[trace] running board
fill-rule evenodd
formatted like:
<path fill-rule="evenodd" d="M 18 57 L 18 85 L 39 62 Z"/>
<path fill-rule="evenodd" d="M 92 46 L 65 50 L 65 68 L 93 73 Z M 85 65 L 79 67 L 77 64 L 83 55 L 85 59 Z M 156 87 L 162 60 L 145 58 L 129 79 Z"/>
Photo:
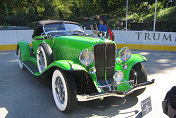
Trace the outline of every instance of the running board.
<path fill-rule="evenodd" d="M 23 63 L 27 70 L 28 69 L 31 73 L 32 74 L 33 74 L 37 72 L 38 72 L 38 70 L 37 66 L 36 66 L 32 63 L 29 61 L 24 61 Z"/>

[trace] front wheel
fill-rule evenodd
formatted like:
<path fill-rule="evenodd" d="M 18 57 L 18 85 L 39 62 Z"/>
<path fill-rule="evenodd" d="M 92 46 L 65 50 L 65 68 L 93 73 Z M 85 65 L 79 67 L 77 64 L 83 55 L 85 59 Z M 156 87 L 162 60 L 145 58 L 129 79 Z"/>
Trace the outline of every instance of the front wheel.
<path fill-rule="evenodd" d="M 76 90 L 75 83 L 71 77 L 69 73 L 64 72 L 57 69 L 56 69 L 53 74 L 52 79 L 52 90 L 55 103 L 58 109 L 63 112 L 67 112 L 71 110 L 76 104 Z"/>
<path fill-rule="evenodd" d="M 141 63 L 139 63 L 134 66 L 133 67 L 131 71 L 130 72 L 130 80 L 134 80 L 134 85 L 136 85 L 142 83 L 147 82 L 147 74 L 144 67 Z M 135 91 L 130 95 L 137 96 L 141 94 L 145 91 L 145 88 L 142 88 L 144 89 L 140 89 Z"/>

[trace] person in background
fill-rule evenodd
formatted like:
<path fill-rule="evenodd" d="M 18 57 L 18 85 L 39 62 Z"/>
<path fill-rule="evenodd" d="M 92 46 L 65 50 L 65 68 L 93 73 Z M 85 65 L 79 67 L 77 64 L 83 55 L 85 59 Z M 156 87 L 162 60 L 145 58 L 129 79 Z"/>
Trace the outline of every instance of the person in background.
<path fill-rule="evenodd" d="M 107 37 L 108 29 L 108 27 L 107 27 L 105 19 L 103 17 L 99 17 L 99 21 L 100 25 L 98 30 L 98 28 L 97 25 L 95 30 L 92 24 L 90 27 L 94 34 L 98 34 L 99 37 Z"/>

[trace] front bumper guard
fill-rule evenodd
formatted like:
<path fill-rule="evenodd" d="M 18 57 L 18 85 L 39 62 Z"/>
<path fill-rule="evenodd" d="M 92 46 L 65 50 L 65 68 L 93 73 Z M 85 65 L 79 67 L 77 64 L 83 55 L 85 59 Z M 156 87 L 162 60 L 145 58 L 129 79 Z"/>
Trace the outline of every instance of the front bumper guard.
<path fill-rule="evenodd" d="M 137 90 L 145 88 L 153 84 L 155 80 L 154 78 L 153 80 L 145 82 L 145 83 L 138 84 L 132 87 L 127 91 L 120 92 L 118 91 L 109 91 L 95 94 L 85 95 L 77 95 L 78 102 L 79 101 L 88 101 L 101 98 L 113 96 L 118 97 L 122 97 L 122 98 Z"/>

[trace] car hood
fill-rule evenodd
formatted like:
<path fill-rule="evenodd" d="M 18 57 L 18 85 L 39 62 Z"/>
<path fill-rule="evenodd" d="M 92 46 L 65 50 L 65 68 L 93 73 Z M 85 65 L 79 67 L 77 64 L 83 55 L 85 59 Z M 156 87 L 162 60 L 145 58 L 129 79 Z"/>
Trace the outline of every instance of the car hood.
<path fill-rule="evenodd" d="M 79 63 L 80 64 L 79 58 L 80 54 L 83 50 L 88 49 L 93 51 L 94 50 L 94 46 L 101 43 L 116 43 L 110 40 L 98 38 L 96 38 L 85 36 L 58 36 L 53 39 L 54 43 L 54 50 L 55 60 L 71 60 L 76 63 Z M 89 65 L 92 66 L 94 65 Z"/>
<path fill-rule="evenodd" d="M 86 36 L 60 36 L 55 38 L 56 42 L 58 40 L 63 40 L 67 42 L 67 43 L 70 42 L 78 44 L 78 45 L 82 43 L 86 44 L 93 45 L 100 43 L 116 43 L 112 41 L 107 39 L 101 38 L 97 38 Z"/>

